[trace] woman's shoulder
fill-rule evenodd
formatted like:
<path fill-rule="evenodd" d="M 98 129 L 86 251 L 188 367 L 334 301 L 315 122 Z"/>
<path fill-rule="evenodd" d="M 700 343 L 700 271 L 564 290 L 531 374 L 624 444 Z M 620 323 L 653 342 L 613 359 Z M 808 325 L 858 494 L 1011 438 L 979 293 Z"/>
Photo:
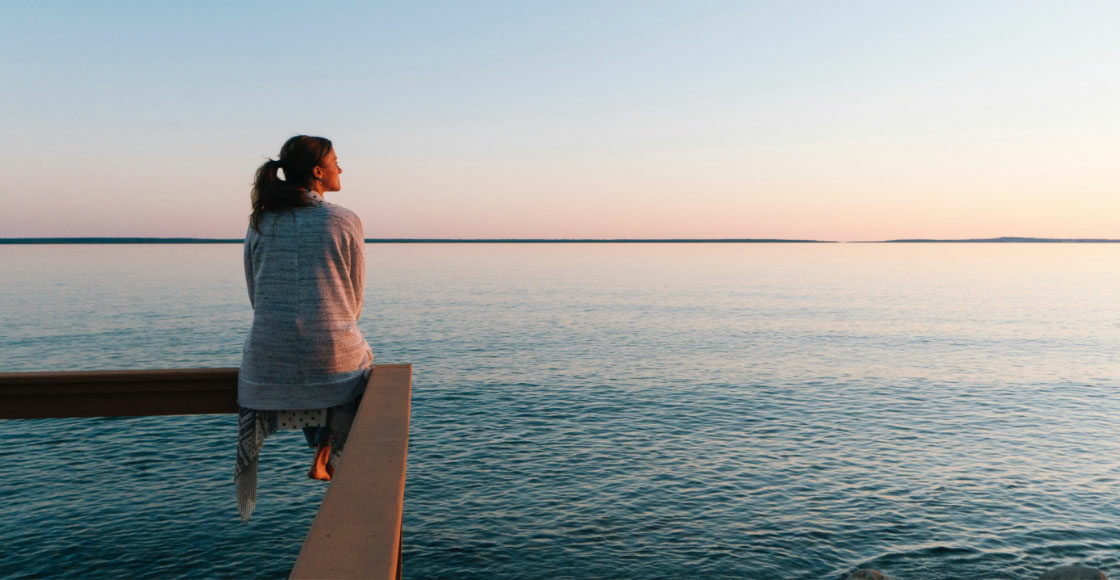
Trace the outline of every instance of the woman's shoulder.
<path fill-rule="evenodd" d="M 343 227 L 360 231 L 362 227 L 361 221 L 357 214 L 351 210 L 339 205 L 329 202 L 324 201 L 318 206 L 324 213 L 328 222 L 337 227 Z"/>

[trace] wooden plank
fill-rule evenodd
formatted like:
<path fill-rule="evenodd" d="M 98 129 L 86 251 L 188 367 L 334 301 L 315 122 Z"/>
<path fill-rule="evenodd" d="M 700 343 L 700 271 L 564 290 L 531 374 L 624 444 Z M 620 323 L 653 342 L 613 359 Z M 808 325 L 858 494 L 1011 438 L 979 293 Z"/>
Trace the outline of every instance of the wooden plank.
<path fill-rule="evenodd" d="M 236 402 L 238 368 L 219 368 L 215 369 L 164 369 L 154 370 L 0 373 L 0 419 L 53 418 L 76 417 L 170 415 L 224 413 L 237 413 L 238 407 Z"/>
<path fill-rule="evenodd" d="M 401 577 L 401 527 L 406 469 L 411 397 L 411 365 L 376 365 L 353 424 L 342 460 L 333 478 L 291 573 L 293 579 L 316 578 L 338 578 L 388 579 Z"/>

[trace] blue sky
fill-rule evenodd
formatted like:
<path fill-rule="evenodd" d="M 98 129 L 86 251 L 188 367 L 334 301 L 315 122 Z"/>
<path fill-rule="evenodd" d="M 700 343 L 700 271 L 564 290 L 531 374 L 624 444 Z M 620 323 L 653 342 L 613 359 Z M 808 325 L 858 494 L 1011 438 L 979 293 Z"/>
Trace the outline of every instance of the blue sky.
<path fill-rule="evenodd" d="M 1118 4 L 1110 2 L 646 2 L 504 2 L 344 3 L 2 2 L 5 35 L 0 36 L 1 126 L 0 176 L 7 182 L 0 236 L 124 235 L 237 237 L 244 233 L 252 171 L 293 133 L 319 134 L 334 140 L 344 169 L 342 191 L 327 197 L 360 213 L 369 237 L 763 237 L 873 239 L 897 237 L 1120 236 L 1120 166 L 1112 158 L 1120 137 Z"/>

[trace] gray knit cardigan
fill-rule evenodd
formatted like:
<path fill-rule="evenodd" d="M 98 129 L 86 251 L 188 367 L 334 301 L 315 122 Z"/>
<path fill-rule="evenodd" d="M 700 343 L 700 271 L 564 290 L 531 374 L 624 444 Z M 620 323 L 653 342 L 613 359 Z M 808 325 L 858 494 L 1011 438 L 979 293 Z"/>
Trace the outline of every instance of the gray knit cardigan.
<path fill-rule="evenodd" d="M 361 222 L 354 212 L 324 201 L 316 193 L 308 193 L 312 206 L 263 214 L 258 231 L 250 227 L 244 242 L 244 265 L 250 302 L 254 309 L 253 321 L 244 345 L 238 384 L 238 405 L 259 410 L 285 410 L 325 408 L 348 402 L 360 393 L 362 372 L 372 363 L 372 352 L 357 327 L 364 300 L 364 236 Z"/>

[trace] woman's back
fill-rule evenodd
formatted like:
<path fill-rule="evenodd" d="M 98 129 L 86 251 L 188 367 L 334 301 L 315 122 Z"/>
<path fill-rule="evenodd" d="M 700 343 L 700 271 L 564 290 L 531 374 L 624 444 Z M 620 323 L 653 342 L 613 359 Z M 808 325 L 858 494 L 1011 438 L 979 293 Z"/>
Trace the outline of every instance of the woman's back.
<path fill-rule="evenodd" d="M 257 409 L 302 409 L 334 406 L 352 399 L 360 383 L 357 379 L 372 360 L 371 350 L 356 326 L 363 306 L 364 280 L 364 236 L 360 220 L 353 212 L 322 200 L 317 194 L 309 193 L 310 206 L 263 213 L 257 229 L 250 228 L 246 235 L 244 253 L 246 280 L 255 315 L 244 348 L 239 384 L 239 405 Z"/>

